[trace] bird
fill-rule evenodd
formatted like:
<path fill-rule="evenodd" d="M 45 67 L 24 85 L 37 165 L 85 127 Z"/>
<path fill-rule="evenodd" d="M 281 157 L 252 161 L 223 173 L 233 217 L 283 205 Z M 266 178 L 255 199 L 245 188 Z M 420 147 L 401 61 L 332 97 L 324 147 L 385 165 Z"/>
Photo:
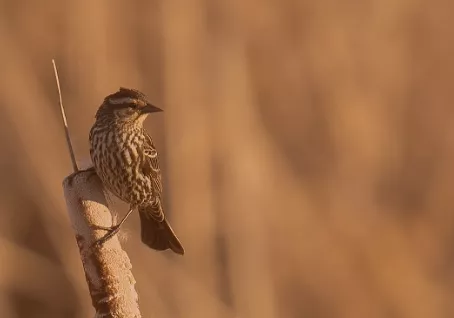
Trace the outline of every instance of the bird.
<path fill-rule="evenodd" d="M 185 251 L 183 246 L 170 225 L 163 211 L 163 195 L 162 176 L 158 158 L 158 153 L 151 137 L 146 131 L 143 126 L 145 120 L 150 114 L 163 111 L 149 102 L 145 94 L 135 89 L 120 87 L 118 91 L 106 96 L 96 112 L 95 121 L 89 133 L 90 153 L 94 170 L 101 180 L 104 187 L 130 206 L 127 214 L 119 223 L 111 227 L 97 227 L 108 232 L 98 243 L 102 243 L 117 233 L 121 226 L 136 208 L 139 212 L 141 227 L 141 239 L 144 244 L 157 251 L 171 250 L 177 254 L 183 255 Z"/>

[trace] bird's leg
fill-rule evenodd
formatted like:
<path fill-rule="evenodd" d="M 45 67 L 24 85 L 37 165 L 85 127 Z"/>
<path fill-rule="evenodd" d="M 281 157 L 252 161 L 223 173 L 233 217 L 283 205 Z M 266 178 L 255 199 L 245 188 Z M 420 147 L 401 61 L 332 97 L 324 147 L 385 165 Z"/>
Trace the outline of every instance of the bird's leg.
<path fill-rule="evenodd" d="M 131 206 L 128 212 L 119 223 L 111 227 L 101 226 L 96 225 L 95 228 L 100 230 L 104 230 L 108 232 L 104 237 L 103 237 L 94 243 L 97 245 L 101 245 L 112 237 L 119 232 L 121 226 L 126 220 L 133 211 L 135 207 Z"/>

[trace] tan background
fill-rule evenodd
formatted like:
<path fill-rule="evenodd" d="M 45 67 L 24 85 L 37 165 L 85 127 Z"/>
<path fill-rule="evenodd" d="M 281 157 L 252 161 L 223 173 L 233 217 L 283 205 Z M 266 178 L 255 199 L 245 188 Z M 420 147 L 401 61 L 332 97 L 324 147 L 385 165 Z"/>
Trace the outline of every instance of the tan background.
<path fill-rule="evenodd" d="M 0 317 L 89 317 L 93 315 L 78 252 L 65 209 L 60 182 L 72 171 L 61 127 L 51 58 L 57 61 L 69 123 L 78 161 L 88 163 L 88 133 L 96 110 L 104 96 L 123 86 L 141 89 L 164 111 L 146 122 L 160 152 L 165 178 L 166 204 L 172 223 L 188 252 L 183 258 L 151 251 L 140 243 L 138 216 L 134 215 L 124 227 L 125 245 L 131 256 L 143 317 L 218 317 L 403 318 L 454 317 L 454 84 L 453 1 L 358 0 L 354 1 L 257 0 L 73 1 L 0 1 Z M 119 215 L 125 213 L 125 205 L 114 204 Z"/>

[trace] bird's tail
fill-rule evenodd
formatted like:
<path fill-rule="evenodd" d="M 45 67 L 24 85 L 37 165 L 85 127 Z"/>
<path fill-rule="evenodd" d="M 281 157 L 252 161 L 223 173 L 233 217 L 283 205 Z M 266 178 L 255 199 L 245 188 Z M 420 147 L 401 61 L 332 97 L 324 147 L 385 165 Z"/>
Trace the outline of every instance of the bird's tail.
<path fill-rule="evenodd" d="M 146 211 L 139 209 L 139 213 L 141 222 L 141 236 L 142 242 L 151 248 L 160 251 L 170 249 L 174 252 L 183 256 L 184 252 L 184 248 L 166 219 L 161 222 L 155 220 L 147 215 Z"/>

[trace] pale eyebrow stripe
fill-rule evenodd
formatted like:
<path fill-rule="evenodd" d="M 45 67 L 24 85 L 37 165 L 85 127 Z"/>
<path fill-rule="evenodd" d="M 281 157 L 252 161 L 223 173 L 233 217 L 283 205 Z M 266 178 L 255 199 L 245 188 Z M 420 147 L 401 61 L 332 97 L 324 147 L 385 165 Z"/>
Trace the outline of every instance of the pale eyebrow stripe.
<path fill-rule="evenodd" d="M 122 104 L 131 103 L 135 103 L 135 99 L 128 97 L 123 97 L 121 98 L 110 98 L 109 101 L 112 104 Z"/>

